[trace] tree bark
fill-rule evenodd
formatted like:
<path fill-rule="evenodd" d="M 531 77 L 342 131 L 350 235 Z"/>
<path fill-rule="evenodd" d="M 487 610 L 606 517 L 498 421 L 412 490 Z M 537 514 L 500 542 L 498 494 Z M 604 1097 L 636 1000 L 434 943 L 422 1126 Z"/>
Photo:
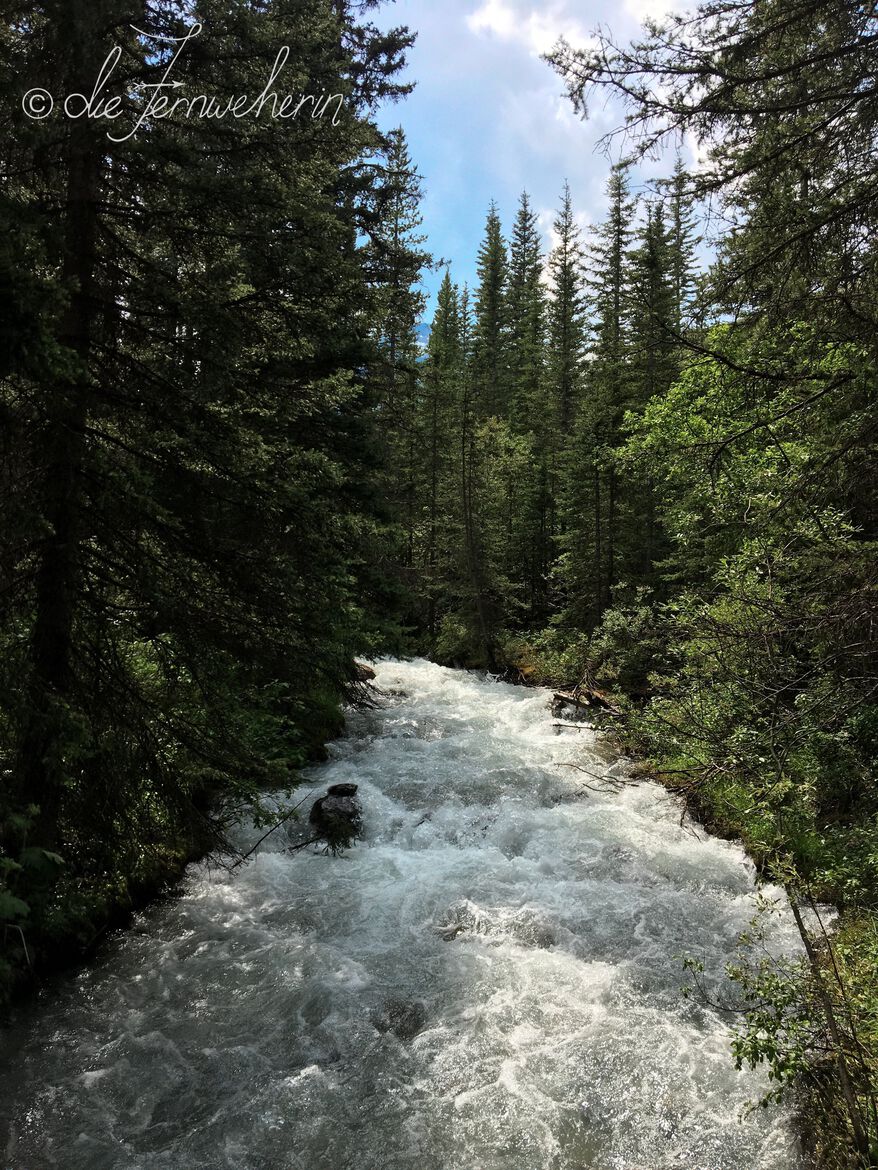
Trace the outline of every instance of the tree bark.
<path fill-rule="evenodd" d="M 87 409 L 92 326 L 95 314 L 96 226 L 97 196 L 102 155 L 86 120 L 71 121 L 63 164 L 67 172 L 61 266 L 69 301 L 59 323 L 56 339 L 69 356 L 69 366 L 62 376 L 44 386 L 42 445 L 41 513 L 46 532 L 38 546 L 27 696 L 29 703 L 20 740 L 20 774 L 26 800 L 40 807 L 38 822 L 29 839 L 50 848 L 56 843 L 65 778 L 65 744 L 69 735 L 69 709 L 75 704 L 73 658 L 81 535 L 81 471 Z M 90 16 L 77 13 L 70 22 L 71 79 L 70 91 L 82 90 L 89 74 Z"/>

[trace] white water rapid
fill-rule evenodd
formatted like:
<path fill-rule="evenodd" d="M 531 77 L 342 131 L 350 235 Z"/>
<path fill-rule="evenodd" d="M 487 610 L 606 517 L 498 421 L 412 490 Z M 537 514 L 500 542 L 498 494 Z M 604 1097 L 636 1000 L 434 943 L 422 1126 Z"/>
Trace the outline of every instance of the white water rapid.
<path fill-rule="evenodd" d="M 343 858 L 320 855 L 313 847 L 291 854 L 280 830 L 267 840 L 257 858 L 233 874 L 191 866 L 182 896 L 153 907 L 109 944 L 94 964 L 45 993 L 0 1036 L 0 1170 L 728 1170 L 794 1170 L 800 1165 L 790 1114 L 775 1107 L 744 1112 L 768 1087 L 762 1075 L 733 1070 L 728 1022 L 703 1004 L 681 998 L 682 952 L 704 961 L 708 986 L 728 996 L 722 973 L 754 911 L 754 870 L 740 849 L 680 820 L 678 803 L 647 781 L 608 791 L 565 763 L 576 762 L 598 775 L 625 776 L 589 730 L 556 732 L 546 694 L 417 661 L 379 663 L 377 683 L 386 693 L 381 709 L 353 713 L 327 764 L 308 770 L 317 797 L 332 783 L 355 781 L 364 807 L 365 837 Z M 782 951 L 796 946 L 790 921 L 781 913 L 773 919 L 771 945 Z"/>

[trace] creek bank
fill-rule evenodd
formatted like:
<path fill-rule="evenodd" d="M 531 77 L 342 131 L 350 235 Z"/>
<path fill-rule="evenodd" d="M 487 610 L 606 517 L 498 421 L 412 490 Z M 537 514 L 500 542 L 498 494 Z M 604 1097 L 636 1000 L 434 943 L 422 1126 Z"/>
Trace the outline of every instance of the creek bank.
<path fill-rule="evenodd" d="M 191 796 L 195 813 L 189 826 L 155 847 L 136 872 L 105 875 L 99 880 L 61 881 L 57 898 L 60 909 L 47 929 L 29 929 L 26 918 L 18 927 L 0 922 L 0 1023 L 11 1007 L 60 974 L 93 960 L 109 936 L 130 927 L 133 917 L 151 904 L 176 895 L 188 865 L 202 860 L 217 850 L 217 835 L 210 831 L 207 815 L 214 795 L 207 788 Z M 308 705 L 308 721 L 302 728 L 302 743 L 306 766 L 327 760 L 327 744 L 343 733 L 345 722 L 342 704 L 370 701 L 375 673 L 367 664 L 354 660 L 341 694 L 331 703 L 325 695 L 315 695 Z"/>
<path fill-rule="evenodd" d="M 772 852 L 756 838 L 745 818 L 730 811 L 727 803 L 713 798 L 709 787 L 664 769 L 647 755 L 648 746 L 632 726 L 632 718 L 647 705 L 649 697 L 645 692 L 609 694 L 588 689 L 583 697 L 579 686 L 555 686 L 550 707 L 555 718 L 575 724 L 584 713 L 603 733 L 607 746 L 633 761 L 631 774 L 658 783 L 680 802 L 689 817 L 716 838 L 740 845 L 752 862 L 760 882 L 771 884 L 780 881 Z M 853 1155 L 853 1142 L 845 1105 L 844 1078 L 833 1056 L 815 1053 L 813 1060 L 801 1069 L 796 1082 L 788 1090 L 804 1151 L 815 1170 L 837 1170 L 848 1165 L 846 1151 Z M 798 1000 L 803 1006 L 820 1001 L 820 984 L 832 986 L 838 975 L 838 958 L 832 951 L 839 946 L 852 953 L 863 949 L 860 940 L 847 941 L 861 928 L 856 905 L 849 914 L 845 907 L 844 891 L 824 884 L 810 892 L 818 903 L 831 907 L 837 916 L 830 930 L 809 938 L 810 958 L 803 968 Z M 515 681 L 525 686 L 546 685 L 532 665 L 511 668 Z"/>
<path fill-rule="evenodd" d="M 582 728 L 581 720 L 602 731 L 606 747 L 630 758 L 632 775 L 658 783 L 677 799 L 690 818 L 718 839 L 739 844 L 752 862 L 761 883 L 790 882 L 790 864 L 809 898 L 838 912 L 831 928 L 811 930 L 809 963 L 795 983 L 796 1010 L 810 1017 L 814 1004 L 821 1003 L 821 983 L 834 988 L 842 1018 L 850 1018 L 850 1026 L 841 1047 L 857 1070 L 860 1114 L 873 1110 L 878 1096 L 878 1011 L 878 980 L 875 975 L 878 952 L 874 922 L 863 894 L 852 893 L 844 883 L 845 866 L 836 864 L 830 848 L 819 851 L 824 842 L 806 834 L 797 839 L 794 829 L 779 864 L 775 838 L 766 832 L 765 817 L 752 800 L 730 799 L 722 786 L 703 781 L 700 772 L 680 771 L 678 764 L 692 762 L 663 759 L 647 723 L 651 693 L 646 681 L 650 661 L 641 662 L 642 669 L 629 677 L 612 669 L 604 672 L 606 705 L 600 702 L 585 707 L 578 701 L 580 684 L 571 684 L 570 673 L 558 668 L 563 656 L 544 658 L 525 642 L 513 648 L 501 673 L 504 680 L 529 687 L 540 686 L 553 689 L 557 734 L 562 735 L 564 726 Z M 841 1170 L 858 1163 L 845 1085 L 852 1075 L 841 1071 L 837 1059 L 814 1054 L 801 1065 L 796 1082 L 788 1086 L 789 1099 L 797 1101 L 798 1129 L 810 1157 L 820 1170 Z M 834 1039 L 836 1025 L 824 1019 L 820 1045 L 837 1052 Z M 856 1003 L 856 1016 L 848 1015 L 851 996 Z M 765 1058 L 774 1061 L 768 1044 L 762 1047 Z M 594 663 L 586 678 L 601 674 Z M 747 790 L 748 778 L 742 776 L 739 787 Z M 578 673 L 585 667 L 581 659 L 574 665 Z"/>
<path fill-rule="evenodd" d="M 13 1005 L 71 969 L 93 960 L 106 940 L 116 932 L 130 927 L 136 913 L 150 905 L 174 896 L 189 864 L 204 858 L 209 851 L 207 842 L 193 837 L 165 851 L 139 873 L 113 883 L 112 887 L 104 891 L 73 888 L 67 893 L 62 889 L 58 898 L 66 907 L 76 899 L 76 909 L 51 929 L 35 935 L 22 926 L 23 936 L 9 927 L 0 929 L 0 937 L 5 929 L 3 964 L 0 968 L 0 1024 Z"/>

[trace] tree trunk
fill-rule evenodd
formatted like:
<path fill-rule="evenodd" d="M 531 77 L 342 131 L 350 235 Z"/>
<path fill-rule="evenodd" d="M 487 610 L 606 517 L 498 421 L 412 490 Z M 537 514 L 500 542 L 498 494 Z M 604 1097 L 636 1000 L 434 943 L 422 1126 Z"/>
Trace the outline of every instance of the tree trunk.
<path fill-rule="evenodd" d="M 43 468 L 40 496 L 45 532 L 38 549 L 35 577 L 34 616 L 30 640 L 29 703 L 20 740 L 20 774 L 26 800 L 40 806 L 39 820 L 29 839 L 50 848 L 56 841 L 65 777 L 65 741 L 68 737 L 69 710 L 75 703 L 73 652 L 79 567 L 81 468 L 87 405 L 92 324 L 96 305 L 94 294 L 97 195 L 102 155 L 86 121 L 71 122 L 66 161 L 67 177 L 65 201 L 62 270 L 70 299 L 59 323 L 57 342 L 71 354 L 68 374 L 44 387 Z M 88 75 L 88 15 L 71 20 L 72 78 L 80 81 Z"/>
<path fill-rule="evenodd" d="M 611 464 L 608 477 L 608 514 L 607 537 L 607 569 L 605 587 L 605 608 L 609 608 L 611 601 L 611 593 L 615 578 L 616 504 L 616 482 L 615 469 Z"/>
<path fill-rule="evenodd" d="M 600 622 L 603 611 L 603 570 L 602 525 L 602 517 L 601 510 L 602 506 L 600 472 L 597 465 L 594 470 L 594 510 L 595 538 L 594 545 L 595 569 L 596 624 Z"/>

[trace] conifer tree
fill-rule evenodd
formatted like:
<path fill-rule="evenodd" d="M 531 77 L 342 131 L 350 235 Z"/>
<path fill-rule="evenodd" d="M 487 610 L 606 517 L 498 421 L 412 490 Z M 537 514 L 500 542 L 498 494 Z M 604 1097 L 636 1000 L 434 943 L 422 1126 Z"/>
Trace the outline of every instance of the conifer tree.
<path fill-rule="evenodd" d="M 579 510 L 582 505 L 581 476 L 583 471 L 576 459 L 575 431 L 581 411 L 586 337 L 584 282 L 584 251 L 578 226 L 575 221 L 569 184 L 565 183 L 559 212 L 553 225 L 557 241 L 548 261 L 553 291 L 549 303 L 547 353 L 547 397 L 553 423 L 550 456 L 550 475 L 549 496 L 551 504 L 550 534 L 556 546 L 564 547 L 566 533 L 579 523 Z M 564 585 L 563 554 L 554 579 Z"/>
<path fill-rule="evenodd" d="M 677 257 L 666 223 L 663 205 L 659 202 L 648 202 L 645 209 L 645 219 L 637 234 L 637 246 L 631 254 L 631 312 L 629 350 L 629 409 L 640 409 L 656 394 L 668 389 L 678 368 L 677 346 L 674 330 L 679 304 L 676 295 L 678 273 L 675 269 Z"/>
<path fill-rule="evenodd" d="M 682 161 L 678 156 L 669 186 L 668 202 L 669 206 L 668 224 L 671 280 L 673 292 L 673 315 L 671 323 L 677 335 L 681 335 L 688 319 L 696 280 L 696 250 L 700 241 L 695 224 L 695 214 L 691 187 L 687 185 L 687 177 Z"/>
<path fill-rule="evenodd" d="M 507 292 L 508 256 L 496 205 L 492 202 L 487 216 L 485 236 L 478 252 L 477 268 L 479 281 L 475 296 L 473 351 L 473 366 L 474 384 L 480 417 L 505 416 L 509 406 L 509 381 L 505 346 L 507 334 Z"/>
<path fill-rule="evenodd" d="M 554 431 L 547 406 L 545 369 L 546 299 L 542 281 L 543 261 L 537 218 L 526 192 L 521 197 L 510 242 L 507 308 L 510 401 L 508 419 L 513 433 L 528 440 L 531 468 L 521 484 L 515 485 L 516 508 L 510 524 L 510 550 L 516 550 L 509 559 L 509 580 L 518 580 L 523 622 L 539 623 L 546 618 L 548 571 L 553 552 L 551 541 L 550 462 Z"/>
<path fill-rule="evenodd" d="M 653 398 L 667 393 L 679 372 L 681 351 L 675 331 L 681 310 L 677 292 L 686 277 L 680 254 L 667 227 L 662 204 L 650 202 L 645 207 L 645 218 L 637 233 L 637 246 L 631 254 L 631 313 L 628 370 L 628 401 L 629 421 L 641 413 Z M 654 486 L 650 477 L 629 468 L 617 492 L 618 502 L 615 541 L 618 553 L 616 573 L 630 585 L 652 584 L 654 564 L 664 546 L 657 518 Z"/>
<path fill-rule="evenodd" d="M 421 273 L 430 263 L 430 255 L 421 248 L 426 238 L 419 230 L 422 223 L 420 206 L 423 195 L 421 177 L 411 159 L 403 129 L 398 127 L 389 133 L 383 148 L 384 164 L 365 223 L 369 231 L 369 242 L 365 258 L 367 276 L 377 289 L 376 326 L 380 348 L 387 364 L 385 379 L 388 389 L 384 399 L 391 412 L 398 394 L 394 387 L 399 381 L 403 398 L 410 384 L 415 350 L 414 332 L 424 310 L 425 298 L 420 283 Z"/>
<path fill-rule="evenodd" d="M 494 631 L 497 620 L 496 601 L 491 582 L 491 567 L 486 560 L 482 493 L 484 474 L 477 438 L 478 418 L 474 396 L 474 380 L 472 354 L 473 338 L 473 322 L 469 291 L 466 284 L 460 294 L 459 307 L 461 368 L 460 374 L 459 437 L 460 510 L 462 533 L 463 568 L 460 589 L 460 609 L 472 643 L 476 647 L 479 663 L 492 666 L 495 660 Z"/>
<path fill-rule="evenodd" d="M 422 455 L 418 435 L 417 404 L 420 350 L 416 330 L 426 302 L 420 282 L 422 271 L 431 265 L 431 257 L 423 250 L 424 236 L 420 231 L 422 188 L 421 178 L 410 157 L 404 131 L 398 127 L 388 134 L 382 150 L 384 162 L 367 211 L 366 273 L 375 293 L 375 330 L 378 353 L 375 394 L 379 405 L 385 453 L 388 517 L 395 517 L 400 528 L 402 565 L 410 569 L 413 561 L 417 483 Z M 383 598 L 385 609 L 393 604 L 390 598 Z"/>
<path fill-rule="evenodd" d="M 569 434 L 579 400 L 586 336 L 584 285 L 584 252 L 579 228 L 575 220 L 569 183 L 565 182 L 560 209 L 553 224 L 557 242 L 549 257 L 549 270 L 552 282 L 552 294 L 549 302 L 547 372 L 548 396 L 562 445 Z"/>
<path fill-rule="evenodd" d="M 618 483 L 613 452 L 620 438 L 622 418 L 629 403 L 629 367 L 631 300 L 630 250 L 634 209 L 623 170 L 613 169 L 607 183 L 608 216 L 594 231 L 588 245 L 588 307 L 591 327 L 581 409 L 578 414 L 572 448 L 567 460 L 564 492 L 571 522 L 562 539 L 563 554 L 560 569 L 567 597 L 568 617 L 574 624 L 588 628 L 598 623 L 611 598 L 611 591 L 616 578 L 616 549 L 618 514 Z"/>
<path fill-rule="evenodd" d="M 545 296 L 542 280 L 543 261 L 537 218 L 526 192 L 521 196 L 510 242 L 507 305 L 509 380 L 509 420 L 518 433 L 536 435 L 538 447 L 545 443 L 545 383 L 544 374 Z"/>
<path fill-rule="evenodd" d="M 455 471 L 457 451 L 455 422 L 463 352 L 462 348 L 459 294 L 447 268 L 437 297 L 437 306 L 431 326 L 423 375 L 421 440 L 425 464 L 423 517 L 422 558 L 427 606 L 426 629 L 431 640 L 437 635 L 439 612 L 445 608 L 449 573 L 453 571 L 454 527 L 459 481 Z"/>

